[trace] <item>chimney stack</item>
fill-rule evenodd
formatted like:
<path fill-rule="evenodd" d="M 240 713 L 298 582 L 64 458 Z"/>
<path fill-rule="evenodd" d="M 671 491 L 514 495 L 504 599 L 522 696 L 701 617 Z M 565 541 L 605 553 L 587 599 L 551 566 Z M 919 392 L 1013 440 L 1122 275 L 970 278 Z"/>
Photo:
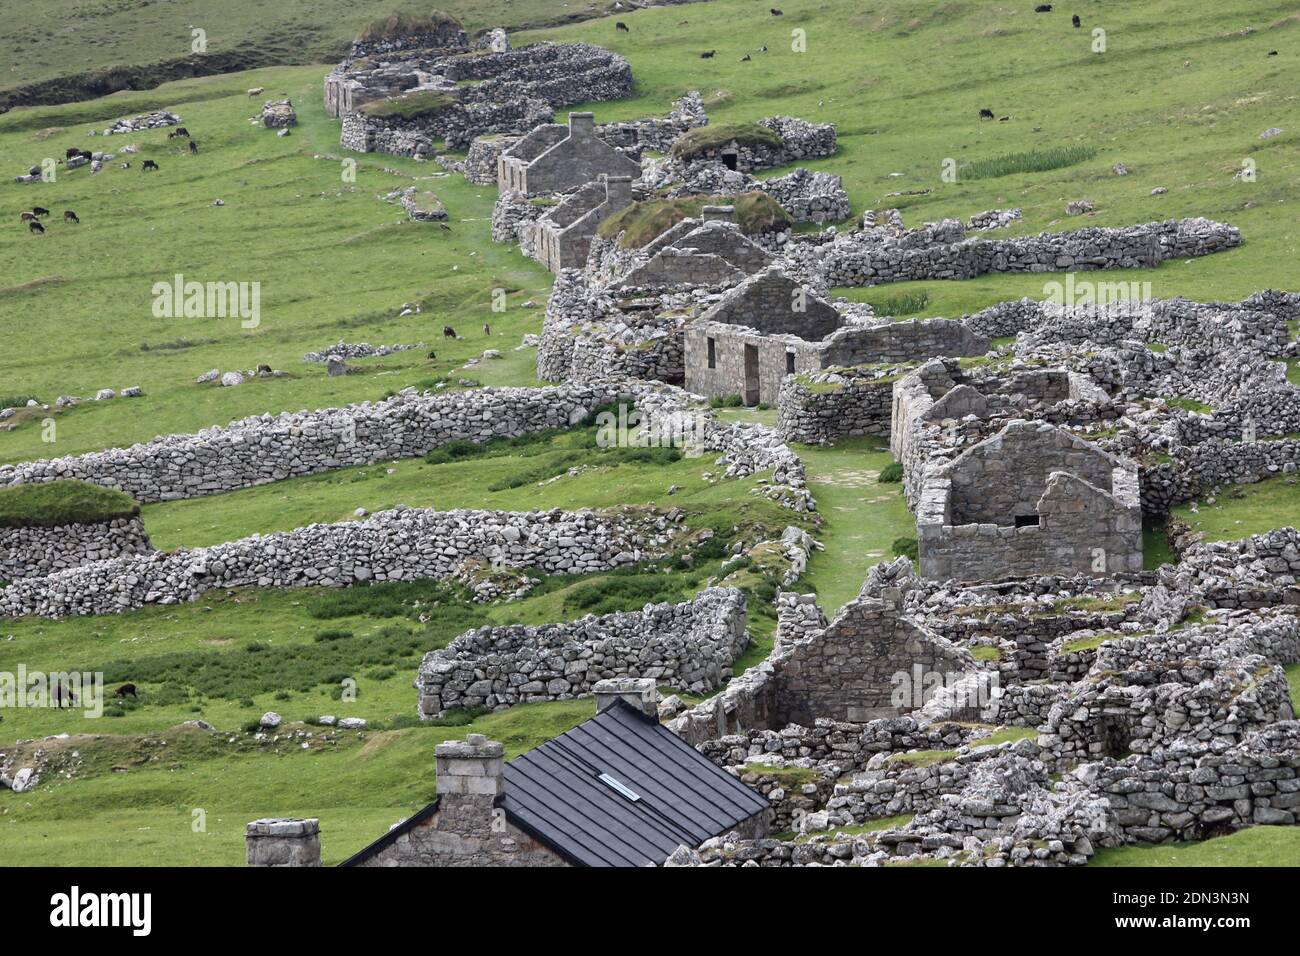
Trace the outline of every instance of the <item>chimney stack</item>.
<path fill-rule="evenodd" d="M 594 114 L 590 112 L 570 112 L 569 117 L 569 137 L 573 139 L 589 139 L 595 137 L 594 126 Z"/>
<path fill-rule="evenodd" d="M 246 861 L 248 866 L 273 867 L 321 867 L 321 856 L 318 819 L 263 818 L 246 824 Z"/>
<path fill-rule="evenodd" d="M 654 679 L 626 677 L 600 680 L 594 684 L 593 689 L 596 699 L 598 713 L 610 706 L 617 700 L 622 700 L 651 718 L 658 719 L 658 693 Z"/>
<path fill-rule="evenodd" d="M 435 749 L 436 767 L 436 787 L 439 800 L 439 815 L 452 824 L 451 829 L 465 833 L 479 831 L 487 834 L 492 826 L 494 802 L 505 790 L 503 745 L 480 734 L 471 734 L 463 741 L 449 741 L 438 744 Z"/>

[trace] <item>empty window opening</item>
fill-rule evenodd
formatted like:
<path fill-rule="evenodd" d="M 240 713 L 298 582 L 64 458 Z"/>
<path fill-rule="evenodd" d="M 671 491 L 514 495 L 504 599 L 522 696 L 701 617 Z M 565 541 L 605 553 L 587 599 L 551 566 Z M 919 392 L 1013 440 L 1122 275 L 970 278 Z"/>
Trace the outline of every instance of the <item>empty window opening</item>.
<path fill-rule="evenodd" d="M 716 343 L 714 338 L 707 338 L 707 367 L 710 369 L 716 369 Z"/>
<path fill-rule="evenodd" d="M 1017 515 L 1014 519 L 1014 524 L 1016 528 L 1027 527 L 1036 527 L 1040 525 L 1040 519 L 1038 514 L 1030 514 L 1028 515 Z"/>
<path fill-rule="evenodd" d="M 792 352 L 786 352 L 786 374 L 795 374 L 795 367 L 796 353 Z"/>

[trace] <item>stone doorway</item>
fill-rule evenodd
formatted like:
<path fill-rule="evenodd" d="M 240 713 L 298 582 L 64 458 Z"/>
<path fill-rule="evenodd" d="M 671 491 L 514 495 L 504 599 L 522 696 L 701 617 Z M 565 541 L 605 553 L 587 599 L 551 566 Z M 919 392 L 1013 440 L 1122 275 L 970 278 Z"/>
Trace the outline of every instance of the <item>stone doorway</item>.
<path fill-rule="evenodd" d="M 759 404 L 760 396 L 759 359 L 758 346 L 751 344 L 744 344 L 744 405 L 753 406 Z"/>
<path fill-rule="evenodd" d="M 737 169 L 738 159 L 738 154 L 734 151 L 726 151 L 721 154 L 721 161 L 726 168 L 733 171 Z"/>

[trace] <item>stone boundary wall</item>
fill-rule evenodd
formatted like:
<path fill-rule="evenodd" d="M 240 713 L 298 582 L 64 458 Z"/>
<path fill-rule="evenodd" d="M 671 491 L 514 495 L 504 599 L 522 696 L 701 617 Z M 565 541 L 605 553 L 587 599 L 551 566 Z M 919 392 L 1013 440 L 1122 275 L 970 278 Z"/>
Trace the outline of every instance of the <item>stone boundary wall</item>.
<path fill-rule="evenodd" d="M 1233 747 L 1200 757 L 1192 767 L 1171 765 L 1160 755 L 1144 756 L 1119 763 L 1089 764 L 1079 768 L 1071 776 L 1108 800 L 1117 827 L 1125 842 L 1140 843 L 1199 840 L 1251 825 L 1293 825 L 1300 821 L 1300 722 L 1290 720 L 1277 723 L 1252 734 Z"/>
<path fill-rule="evenodd" d="M 856 367 L 842 369 L 834 368 L 801 376 L 786 376 L 782 381 L 777 403 L 777 432 L 788 442 L 828 445 L 845 436 L 886 436 L 890 433 L 893 408 L 894 370 Z"/>
<path fill-rule="evenodd" d="M 108 521 L 62 525 L 54 527 L 0 527 L 0 581 L 13 581 L 26 578 L 42 577 L 63 570 L 114 557 L 149 554 L 154 551 L 141 517 L 135 516 Z"/>
<path fill-rule="evenodd" d="M 801 244 L 786 250 L 796 275 L 815 277 L 832 286 L 859 286 L 910 280 L 967 279 L 990 273 L 1047 272 L 1149 267 L 1167 259 L 1199 257 L 1239 246 L 1242 236 L 1237 228 L 1202 218 L 1143 224 L 1120 228 L 1096 228 L 1011 239 L 960 239 L 961 229 L 937 231 L 933 238 L 918 231 L 884 243 L 865 233 L 850 233 L 824 245 Z"/>
<path fill-rule="evenodd" d="M 709 588 L 686 603 L 646 605 L 645 609 L 535 627 L 522 625 L 480 628 L 463 634 L 446 647 L 426 654 L 414 684 L 419 692 L 419 714 L 428 719 L 455 709 L 484 707 L 494 710 L 545 700 L 565 700 L 592 694 L 596 681 L 618 677 L 650 678 L 689 693 L 711 693 L 729 676 L 732 664 L 747 645 L 745 595 L 733 588 Z"/>
<path fill-rule="evenodd" d="M 60 617 L 115 613 L 153 604 L 168 605 L 191 601 L 213 588 L 255 587 L 339 587 L 372 581 L 454 578 L 467 561 L 493 562 L 504 567 L 534 569 L 545 574 L 582 574 L 608 570 L 661 554 L 667 542 L 644 517 L 622 513 L 449 511 L 404 508 L 379 513 L 361 521 L 341 524 L 317 524 L 285 532 L 250 537 L 205 548 L 111 558 L 38 578 L 19 580 L 0 591 L 0 615 Z"/>
<path fill-rule="evenodd" d="M 175 434 L 128 447 L 0 467 L 0 486 L 74 478 L 123 491 L 142 503 L 207 496 L 343 467 L 420 456 L 454 439 L 481 442 L 571 426 L 619 395 L 617 386 L 566 385 L 553 388 L 502 388 L 419 394 L 409 389 L 391 399 L 318 410 L 255 416 L 191 434 Z"/>

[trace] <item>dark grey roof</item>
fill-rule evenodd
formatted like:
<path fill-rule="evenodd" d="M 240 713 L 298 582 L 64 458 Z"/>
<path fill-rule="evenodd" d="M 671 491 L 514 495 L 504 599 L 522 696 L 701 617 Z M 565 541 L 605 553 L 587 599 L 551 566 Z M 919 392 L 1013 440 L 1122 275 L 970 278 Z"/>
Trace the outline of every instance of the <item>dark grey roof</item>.
<path fill-rule="evenodd" d="M 708 838 L 725 833 L 769 807 L 767 800 L 694 750 L 679 737 L 624 702 L 618 700 L 591 719 L 506 764 L 506 792 L 500 803 L 513 823 L 576 865 L 585 866 L 635 866 L 661 863 L 680 844 L 696 846 Z"/>

